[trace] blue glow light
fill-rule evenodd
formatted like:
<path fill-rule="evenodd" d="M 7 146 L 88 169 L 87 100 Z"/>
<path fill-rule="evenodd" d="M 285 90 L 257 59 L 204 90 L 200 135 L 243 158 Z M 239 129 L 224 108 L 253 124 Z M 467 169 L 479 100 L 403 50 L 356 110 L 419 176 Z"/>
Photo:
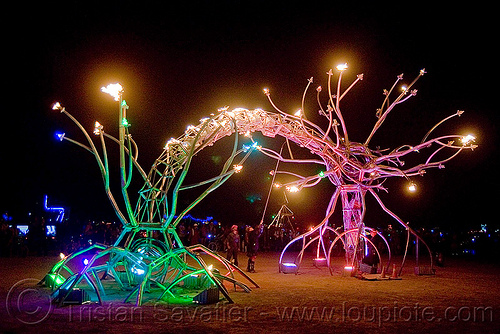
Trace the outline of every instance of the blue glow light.
<path fill-rule="evenodd" d="M 56 132 L 55 135 L 56 139 L 60 141 L 63 141 L 65 134 L 66 133 Z"/>
<path fill-rule="evenodd" d="M 298 267 L 295 263 L 285 262 L 283 263 L 281 263 L 281 272 L 286 273 L 284 274 L 297 273 L 298 269 Z"/>
<path fill-rule="evenodd" d="M 245 143 L 242 147 L 242 150 L 246 153 L 247 151 L 251 149 L 256 149 L 259 145 L 257 144 L 259 143 L 254 141 L 251 145 L 245 145 Z"/>
<path fill-rule="evenodd" d="M 50 212 L 58 212 L 58 215 L 56 219 L 57 222 L 62 222 L 64 217 L 65 211 L 65 209 L 61 207 L 48 207 L 48 197 L 49 196 L 45 195 L 44 200 L 44 207 L 45 211 Z"/>
<path fill-rule="evenodd" d="M 181 218 L 184 220 L 188 219 L 195 222 L 206 223 L 204 224 L 212 223 L 215 225 L 219 224 L 220 223 L 216 221 L 213 216 L 208 216 L 205 218 L 200 219 L 192 216 L 189 214 L 186 215 Z M 166 219 L 168 218 L 165 214 L 164 217 Z M 175 215 L 174 218 L 176 218 L 179 216 Z"/>
<path fill-rule="evenodd" d="M 298 266 L 294 263 L 282 263 L 283 266 L 288 267 L 296 267 Z"/>

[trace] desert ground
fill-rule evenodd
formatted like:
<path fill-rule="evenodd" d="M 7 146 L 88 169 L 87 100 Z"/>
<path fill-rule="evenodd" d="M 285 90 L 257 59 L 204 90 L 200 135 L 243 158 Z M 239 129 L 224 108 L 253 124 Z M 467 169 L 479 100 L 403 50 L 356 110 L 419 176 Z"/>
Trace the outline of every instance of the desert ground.
<path fill-rule="evenodd" d="M 93 304 L 58 307 L 49 302 L 49 289 L 36 287 L 36 282 L 41 279 L 58 259 L 54 257 L 0 258 L 1 271 L 0 296 L 3 302 L 0 308 L 0 333 L 39 333 L 43 332 L 66 333 L 185 333 L 285 333 L 289 332 L 316 333 L 340 333 L 347 332 L 366 333 L 403 333 L 457 332 L 500 333 L 500 289 L 499 285 L 500 265 L 457 258 L 445 259 L 444 267 L 438 267 L 435 276 L 418 276 L 414 274 L 414 263 L 410 260 L 403 269 L 401 280 L 368 281 L 344 275 L 340 257 L 333 264 L 333 276 L 326 267 L 318 268 L 314 266 L 310 256 L 305 256 L 298 275 L 278 273 L 278 253 L 261 253 L 256 261 L 256 273 L 248 274 L 260 285 L 249 293 L 227 286 L 234 303 L 230 304 L 222 298 L 219 303 L 207 305 L 187 304 L 169 304 L 151 299 L 145 294 L 146 302 L 141 306 L 113 299 L 111 293 L 103 305 Z M 246 254 L 240 254 L 240 263 L 246 263 Z"/>

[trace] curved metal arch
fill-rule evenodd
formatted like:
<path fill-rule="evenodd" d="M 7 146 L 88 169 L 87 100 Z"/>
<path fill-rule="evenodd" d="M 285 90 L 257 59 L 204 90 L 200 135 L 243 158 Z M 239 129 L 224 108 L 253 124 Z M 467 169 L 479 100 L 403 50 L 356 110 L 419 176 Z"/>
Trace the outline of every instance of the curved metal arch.
<path fill-rule="evenodd" d="M 333 276 L 333 273 L 330 264 L 331 256 L 331 252 L 334 246 L 339 239 L 340 239 L 341 241 L 343 236 L 349 233 L 357 232 L 359 230 L 357 229 L 352 229 L 343 232 L 336 237 L 330 246 L 328 253 L 327 261 L 330 272 Z M 364 238 L 366 242 L 367 241 L 373 246 L 377 253 L 377 255 L 379 259 L 379 263 L 382 263 L 382 259 L 379 250 L 371 240 L 367 238 L 367 236 L 361 233 L 360 232 L 359 237 Z M 387 262 L 390 263 L 390 260 Z"/>
<path fill-rule="evenodd" d="M 423 243 L 427 250 L 429 254 L 430 262 L 430 266 L 431 270 L 434 270 L 434 266 L 432 253 L 429 246 L 427 244 L 413 229 L 411 229 L 409 225 L 403 221 L 398 216 L 388 209 L 375 192 L 371 188 L 369 191 L 374 197 L 385 212 L 387 213 L 392 217 L 399 223 L 408 230 L 407 243 L 403 259 L 400 268 L 398 275 L 400 276 L 405 263 L 408 251 L 410 234 L 414 235 L 417 239 Z"/>

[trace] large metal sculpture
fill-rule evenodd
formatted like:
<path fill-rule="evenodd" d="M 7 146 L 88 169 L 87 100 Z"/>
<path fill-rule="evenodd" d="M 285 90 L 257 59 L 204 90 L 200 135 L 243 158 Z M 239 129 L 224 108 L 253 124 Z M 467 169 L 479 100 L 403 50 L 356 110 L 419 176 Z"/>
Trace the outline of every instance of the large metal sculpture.
<path fill-rule="evenodd" d="M 403 145 L 391 150 L 369 149 L 369 143 L 394 108 L 417 94 L 417 90 L 412 88 L 419 78 L 426 74 L 425 69 L 420 70 L 418 76 L 408 85 L 403 85 L 391 104 L 390 99 L 398 84 L 403 78 L 403 74 L 399 75 L 390 90 L 384 90 L 385 97 L 381 106 L 376 113 L 377 120 L 365 142 L 355 142 L 350 139 L 340 106 L 341 100 L 359 81 L 363 80 L 363 74 L 359 74 L 356 79 L 345 91 L 341 92 L 342 73 L 348 68 L 346 63 L 336 67 L 339 73 L 337 87 L 333 91 L 331 82 L 334 75 L 333 70 L 328 71 L 328 101 L 325 109 L 320 101 L 321 85 L 316 89 L 320 115 L 324 116 L 328 122 L 328 127 L 324 130 L 306 119 L 303 109 L 305 96 L 312 81 L 312 77 L 304 92 L 301 109 L 292 116 L 299 130 L 296 135 L 287 137 L 319 156 L 322 161 L 308 161 L 323 165 L 326 170 L 314 175 L 305 177 L 295 174 L 297 180 L 283 185 L 290 191 L 295 192 L 303 188 L 314 186 L 323 178 L 327 178 L 337 187 L 329 202 L 324 220 L 314 228 L 292 240 L 283 250 L 279 260 L 280 270 L 286 273 L 297 273 L 305 251 L 311 245 L 317 245 L 315 264 L 322 263 L 328 265 L 332 274 L 331 257 L 333 249 L 340 240 L 345 251 L 345 270 L 352 270 L 359 268 L 368 248 L 374 249 L 381 262 L 380 251 L 367 235 L 368 231 L 379 234 L 387 249 L 388 257 L 386 271 L 391 263 L 391 248 L 386 239 L 372 228 L 365 225 L 365 197 L 367 193 L 374 197 L 382 209 L 406 229 L 407 233 L 406 247 L 398 275 L 400 275 L 408 253 L 410 237 L 414 236 L 417 247 L 416 255 L 418 264 L 418 245 L 422 242 L 430 255 L 430 265 L 427 271 L 433 273 L 433 257 L 430 249 L 423 239 L 406 223 L 393 212 L 386 207 L 376 192 L 388 190 L 382 185 L 389 177 L 401 177 L 407 179 L 409 191 L 416 191 L 416 185 L 410 178 L 417 175 L 424 175 L 428 168 L 444 168 L 444 164 L 466 149 L 473 150 L 475 137 L 471 135 L 447 135 L 429 138 L 432 132 L 444 122 L 464 112 L 460 110 L 439 122 L 429 130 L 417 145 Z M 403 158 L 412 153 L 418 153 L 422 156 L 425 149 L 430 152 L 420 164 L 406 168 Z M 340 197 L 342 208 L 343 229 L 334 228 L 330 220 Z M 262 149 L 264 153 L 276 159 L 285 160 L 276 153 Z M 280 114 L 285 115 L 272 101 L 268 90 L 264 90 L 271 104 Z M 297 243 L 301 246 L 299 252 L 290 252 L 291 246 Z M 446 149 L 452 150 L 448 155 L 438 157 Z M 326 237 L 331 232 L 334 236 L 333 241 Z"/>
<path fill-rule="evenodd" d="M 76 141 L 61 133 L 57 138 L 77 144 L 94 155 L 101 172 L 106 193 L 123 226 L 123 231 L 114 245 L 109 246 L 96 244 L 61 259 L 45 278 L 45 282 L 56 289 L 54 294 L 62 304 L 75 287 L 85 283 L 94 290 L 99 302 L 103 300 L 106 289 L 102 282 L 103 276 L 109 276 L 124 290 L 130 290 L 126 301 L 135 296 L 137 305 L 142 304 L 145 291 L 158 291 L 157 299 L 176 298 L 176 289 L 190 280 L 193 275 L 199 275 L 218 289 L 228 301 L 232 301 L 224 282 L 228 282 L 250 292 L 250 287 L 236 278 L 233 273 L 238 273 L 255 288 L 259 286 L 237 267 L 202 245 L 185 247 L 175 231 L 182 218 L 198 203 L 235 173 L 239 173 L 250 154 L 256 150 L 280 162 L 321 164 L 325 169 L 318 174 L 304 177 L 291 172 L 275 171 L 295 176 L 296 180 L 283 184 L 273 184 L 293 192 L 316 185 L 325 178 L 335 185 L 336 189 L 328 204 L 325 219 L 311 230 L 291 241 L 284 249 L 280 257 L 280 269 L 287 267 L 296 272 L 307 247 L 317 241 L 317 259 L 322 255 L 329 265 L 333 247 L 340 239 L 346 252 L 346 264 L 353 266 L 360 261 L 365 244 L 370 242 L 364 232 L 372 230 L 364 224 L 365 194 L 371 194 L 385 211 L 407 229 L 409 235 L 418 236 L 412 229 L 382 203 L 375 191 L 384 190 L 383 181 L 390 177 L 404 177 L 415 187 L 410 178 L 415 175 L 421 175 L 429 168 L 441 168 L 443 164 L 465 149 L 473 149 L 473 136 L 451 135 L 428 138 L 436 127 L 449 118 L 462 115 L 461 111 L 441 121 L 428 132 L 420 143 L 414 146 L 403 145 L 387 153 L 367 148 L 370 140 L 395 106 L 416 95 L 416 90 L 411 88 L 426 71 L 421 70 L 417 78 L 389 104 L 389 97 L 403 76 L 399 75 L 377 112 L 377 121 L 367 140 L 362 143 L 350 141 L 340 107 L 341 99 L 363 78 L 362 73 L 344 92 L 340 91 L 342 74 L 347 68 L 347 64 L 336 67 L 340 74 L 335 95 L 332 90 L 331 81 L 334 74 L 332 69 L 328 73 L 328 103 L 324 109 L 320 101 L 321 86 L 316 89 L 321 114 L 326 118 L 328 124 L 325 130 L 307 119 L 304 112 L 304 100 L 308 89 L 312 82 L 311 78 L 304 93 L 301 110 L 293 114 L 278 109 L 270 98 L 269 90 L 263 90 L 276 111 L 221 108 L 195 126 L 189 126 L 181 137 L 169 140 L 148 174 L 139 166 L 137 146 L 129 132 L 129 123 L 126 117 L 128 106 L 122 97 L 123 89 L 119 84 L 103 87 L 103 91 L 113 96 L 119 105 L 119 137 L 115 138 L 106 133 L 101 123 L 95 122 L 94 134 L 99 138 L 102 154 L 98 151 L 90 136 L 76 119 L 57 102 L 52 108 L 68 116 L 85 135 L 88 145 Z M 195 184 L 185 185 L 184 181 L 194 157 L 198 152 L 222 138 L 234 134 L 233 148 L 219 175 Z M 252 133 L 257 131 L 268 137 L 281 136 L 316 155 L 320 159 L 304 159 L 284 158 L 281 153 L 258 145 L 252 138 Z M 116 142 L 119 148 L 120 183 L 125 212 L 119 206 L 110 189 L 106 139 Z M 402 158 L 411 153 L 422 151 L 431 147 L 437 147 L 423 163 L 404 169 Z M 144 185 L 134 208 L 128 194 L 134 166 L 143 179 Z M 340 196 L 342 204 L 344 230 L 340 232 L 328 223 Z M 195 188 L 204 189 L 192 203 L 180 209 L 178 198 L 183 191 Z M 301 250 L 291 263 L 286 258 L 291 245 L 302 240 Z M 211 268 L 205 261 L 207 256 L 219 262 L 226 270 L 225 275 Z M 451 155 L 435 161 L 436 155 L 444 149 L 454 150 Z M 250 138 L 251 142 L 239 148 L 238 134 Z M 337 236 L 333 242 L 326 242 L 325 231 L 332 231 Z M 83 265 L 77 265 L 84 255 L 87 260 Z"/>
<path fill-rule="evenodd" d="M 161 156 L 157 159 L 148 176 L 138 163 L 138 148 L 129 131 L 130 125 L 126 117 L 128 105 L 122 97 L 123 89 L 120 84 L 112 84 L 102 88 L 103 92 L 111 94 L 119 104 L 119 135 L 118 139 L 106 133 L 100 122 L 95 122 L 94 135 L 100 138 L 102 157 L 90 136 L 80 123 L 58 102 L 52 108 L 68 116 L 81 130 L 88 142 L 88 146 L 70 138 L 63 133 L 56 134 L 59 140 L 66 140 L 78 145 L 94 155 L 101 172 L 106 193 L 124 228 L 114 244 L 110 246 L 95 244 L 62 258 L 43 279 L 44 283 L 56 289 L 53 296 L 62 305 L 77 286 L 87 285 L 94 292 L 100 304 L 106 297 L 106 288 L 102 279 L 109 276 L 123 290 L 130 290 L 124 301 L 128 301 L 135 296 L 136 305 L 142 304 L 145 291 L 156 292 L 155 299 L 178 302 L 178 287 L 196 286 L 208 288 L 214 286 L 221 292 L 227 301 L 233 302 L 223 281 L 238 286 L 248 293 L 251 287 L 234 277 L 236 272 L 255 287 L 259 286 L 240 269 L 224 258 L 202 245 L 184 246 L 176 231 L 177 225 L 190 209 L 235 173 L 239 172 L 256 145 L 248 146 L 238 150 L 238 135 L 235 135 L 233 150 L 219 175 L 193 185 L 183 185 L 192 159 L 201 149 L 212 144 L 223 135 L 227 135 L 224 125 L 232 122 L 230 134 L 237 129 L 231 117 L 219 115 L 204 119 L 198 127 L 189 126 L 184 135 L 167 143 Z M 119 145 L 120 187 L 126 212 L 122 211 L 111 191 L 106 139 L 113 141 Z M 203 186 L 207 187 L 195 201 L 178 213 L 177 202 L 179 193 L 184 190 Z M 139 191 L 139 199 L 134 210 L 127 191 L 131 183 L 134 166 L 145 181 L 144 188 Z M 227 272 L 223 274 L 212 265 L 206 263 L 207 256 L 220 264 Z M 198 283 L 193 285 L 194 276 Z"/>

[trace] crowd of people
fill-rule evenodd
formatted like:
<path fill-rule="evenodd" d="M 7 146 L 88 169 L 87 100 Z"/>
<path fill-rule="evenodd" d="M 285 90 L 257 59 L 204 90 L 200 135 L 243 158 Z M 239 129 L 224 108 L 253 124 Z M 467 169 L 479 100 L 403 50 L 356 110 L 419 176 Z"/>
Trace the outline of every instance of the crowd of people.
<path fill-rule="evenodd" d="M 61 223 L 46 223 L 43 217 L 35 216 L 28 222 L 23 225 L 28 229 L 20 229 L 21 226 L 10 220 L 6 219 L 4 214 L 0 219 L 0 257 L 14 257 L 56 255 L 60 253 L 68 254 L 88 246 L 93 243 L 98 243 L 110 245 L 116 241 L 122 230 L 121 224 L 112 222 L 97 222 L 89 221 L 83 224 L 78 222 L 65 221 Z M 213 221 L 207 221 L 188 219 L 183 219 L 177 227 L 177 232 L 184 246 L 202 244 L 215 251 L 227 254 L 228 259 L 238 265 L 238 254 L 242 253 L 248 256 L 247 271 L 254 271 L 255 259 L 258 251 L 281 251 L 291 240 L 306 231 L 302 230 L 256 224 L 252 226 L 241 223 L 229 225 Z M 494 248 L 498 254 L 497 240 L 498 233 L 477 233 L 470 237 L 469 233 L 463 235 L 446 233 L 438 230 L 422 229 L 419 234 L 429 245 L 433 251 L 447 255 L 464 255 L 486 254 L 481 245 L 488 245 L 495 241 Z M 381 229 L 377 232 L 385 237 L 391 248 L 393 255 L 403 254 L 406 244 L 406 232 L 388 225 L 385 229 Z M 376 238 L 372 241 L 383 254 L 386 250 L 386 246 L 382 238 Z M 324 236 L 328 240 L 332 241 L 336 236 L 333 232 L 327 231 Z M 48 224 L 55 228 L 49 233 Z M 340 242 L 338 252 L 342 252 Z M 414 246 L 410 244 L 410 252 Z M 300 246 L 298 242 L 296 247 Z"/>
<path fill-rule="evenodd" d="M 7 257 L 42 256 L 59 254 L 61 252 L 67 254 L 71 253 L 88 245 L 96 242 L 104 244 L 112 244 L 117 238 L 121 231 L 121 225 L 109 222 L 88 222 L 84 225 L 76 225 L 65 222 L 54 225 L 49 225 L 43 217 L 34 216 L 31 221 L 19 225 L 3 219 L 0 222 L 0 256 Z"/>
<path fill-rule="evenodd" d="M 0 219 L 0 257 L 16 257 L 56 255 L 60 253 L 69 254 L 95 243 L 110 245 L 116 241 L 122 230 L 121 224 L 113 222 L 102 222 L 89 221 L 84 224 L 67 221 L 55 225 L 51 222 L 47 223 L 43 216 L 34 216 L 30 221 L 20 225 L 4 219 Z M 242 223 L 238 225 L 226 226 L 220 223 L 211 221 L 194 221 L 190 219 L 185 219 L 178 225 L 177 232 L 184 246 L 202 244 L 215 251 L 222 253 L 227 253 L 229 260 L 238 265 L 238 254 L 243 253 L 248 255 L 247 271 L 254 271 L 255 260 L 259 249 L 259 238 L 264 250 L 278 250 L 281 246 L 286 244 L 296 232 L 288 231 L 279 228 L 267 229 L 262 224 L 252 227 Z"/>

